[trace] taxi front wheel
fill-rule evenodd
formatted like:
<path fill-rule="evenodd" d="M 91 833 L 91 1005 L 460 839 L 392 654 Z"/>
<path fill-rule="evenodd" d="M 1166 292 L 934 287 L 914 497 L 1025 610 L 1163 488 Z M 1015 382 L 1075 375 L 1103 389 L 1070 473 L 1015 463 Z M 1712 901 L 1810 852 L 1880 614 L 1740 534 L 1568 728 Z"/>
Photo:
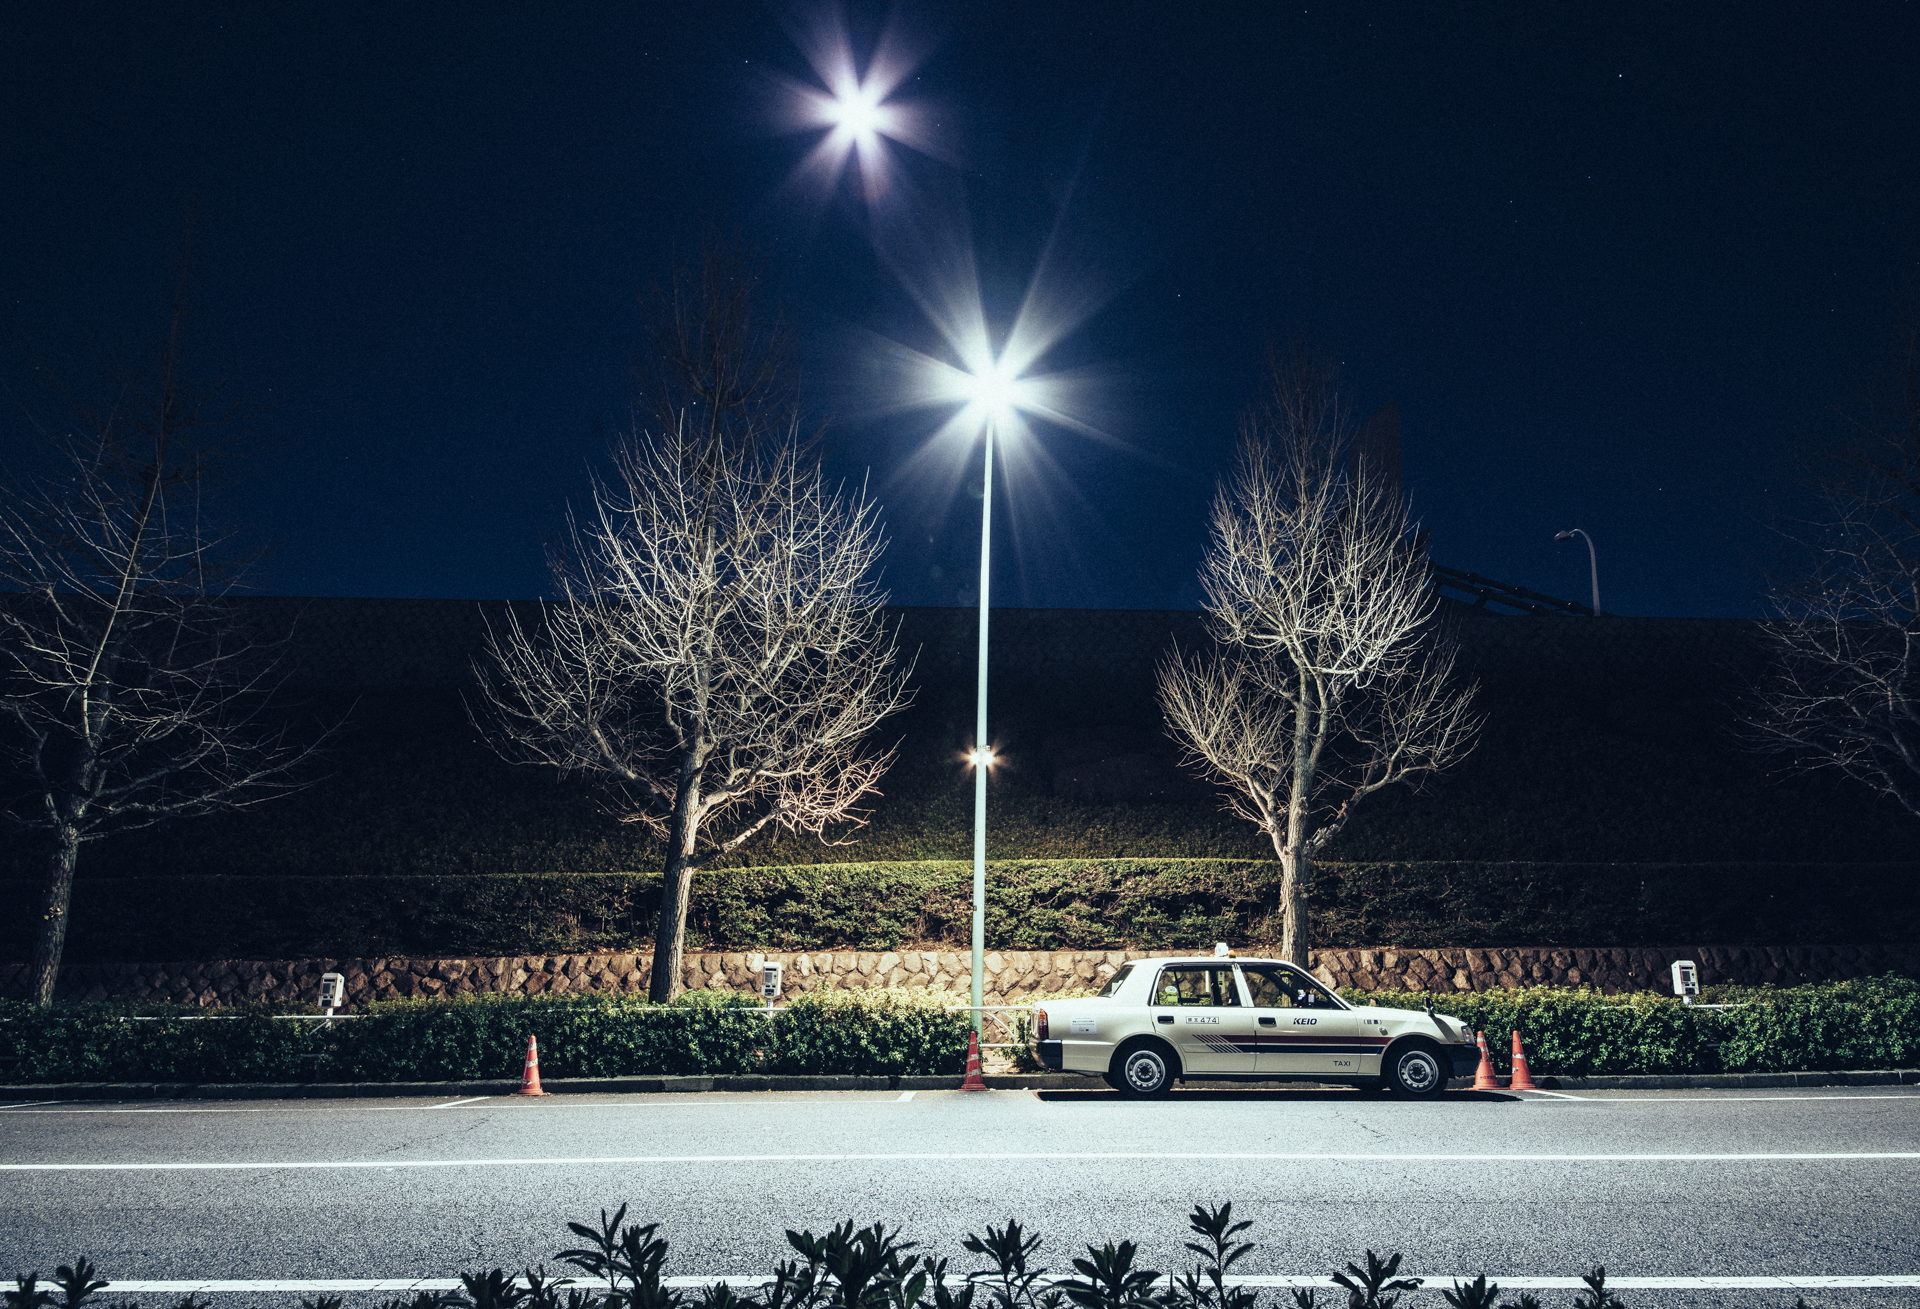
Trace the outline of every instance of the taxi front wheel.
<path fill-rule="evenodd" d="M 1448 1079 L 1444 1057 L 1438 1048 L 1426 1042 L 1413 1042 L 1396 1049 L 1389 1058 L 1384 1080 L 1388 1088 L 1397 1095 L 1412 1097 L 1425 1097 L 1435 1095 L 1444 1090 Z"/>
<path fill-rule="evenodd" d="M 1173 1056 L 1162 1044 L 1151 1041 L 1141 1041 L 1123 1047 L 1116 1055 L 1107 1080 L 1124 1094 L 1139 1097 L 1160 1097 L 1169 1092 L 1177 1075 Z"/>

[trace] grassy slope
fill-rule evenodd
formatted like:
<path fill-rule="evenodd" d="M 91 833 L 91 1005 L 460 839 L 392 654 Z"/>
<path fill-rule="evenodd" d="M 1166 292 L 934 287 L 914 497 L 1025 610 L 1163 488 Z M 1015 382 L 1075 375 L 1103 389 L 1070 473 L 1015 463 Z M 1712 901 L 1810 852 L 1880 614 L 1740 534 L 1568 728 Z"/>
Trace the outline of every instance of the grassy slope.
<path fill-rule="evenodd" d="M 1605 686 L 1507 683 L 1486 688 L 1487 728 L 1477 752 L 1419 793 L 1391 789 L 1367 800 L 1328 857 L 1356 861 L 1409 860 L 1656 862 L 1907 860 L 1920 845 L 1920 823 L 1835 779 L 1772 778 L 1731 737 L 1705 686 L 1636 688 L 1617 680 Z M 81 878 L 193 874 L 310 876 L 640 871 L 659 866 L 644 832 L 609 815 L 605 796 L 583 782 L 501 763 L 479 741 L 451 693 L 411 693 L 360 698 L 326 775 L 308 790 L 243 814 L 187 820 L 89 845 L 81 860 Z M 1271 849 L 1253 827 L 1209 803 L 1090 804 L 1053 797 L 1047 743 L 1092 723 L 1156 727 L 1143 698 L 1095 700 L 1010 689 L 995 716 L 1008 765 L 996 775 L 988 811 L 991 858 L 1271 858 Z M 970 713 L 926 698 L 898 724 L 902 750 L 866 827 L 847 831 L 845 846 L 780 833 L 757 840 L 727 862 L 759 865 L 970 858 L 972 785 L 957 757 Z M 34 876 L 38 871 L 29 842 L 0 849 L 0 877 Z"/>

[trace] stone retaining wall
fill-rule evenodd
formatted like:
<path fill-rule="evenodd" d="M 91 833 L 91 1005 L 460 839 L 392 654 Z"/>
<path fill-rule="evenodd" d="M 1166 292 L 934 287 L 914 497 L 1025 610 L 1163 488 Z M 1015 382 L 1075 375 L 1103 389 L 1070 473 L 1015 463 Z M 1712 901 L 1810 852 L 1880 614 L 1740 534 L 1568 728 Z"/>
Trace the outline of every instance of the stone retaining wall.
<path fill-rule="evenodd" d="M 1668 989 L 1670 961 L 1686 957 L 1699 963 L 1702 983 L 1790 984 L 1897 972 L 1920 976 L 1920 945 L 1774 947 L 1697 945 L 1648 948 L 1329 949 L 1312 952 L 1313 971 L 1328 983 L 1370 990 L 1476 991 L 1537 984 L 1588 985 L 1609 992 Z M 462 959 L 371 958 L 147 964 L 78 964 L 64 970 L 61 998 L 162 1000 L 209 1006 L 260 1000 L 313 1000 L 323 972 L 338 971 L 347 977 L 349 1003 L 485 992 L 531 994 L 594 991 L 645 993 L 650 975 L 651 955 L 627 953 Z M 811 990 L 876 986 L 926 987 L 965 995 L 969 957 L 963 949 L 939 948 L 792 953 L 706 952 L 686 956 L 684 982 L 689 989 L 757 990 L 760 968 L 767 959 L 783 963 L 786 996 Z M 1013 1002 L 1066 989 L 1101 985 L 1126 960 L 1173 955 L 1171 951 L 993 951 L 986 956 L 988 1004 Z M 25 964 L 0 964 L 0 996 L 25 998 L 28 970 Z"/>

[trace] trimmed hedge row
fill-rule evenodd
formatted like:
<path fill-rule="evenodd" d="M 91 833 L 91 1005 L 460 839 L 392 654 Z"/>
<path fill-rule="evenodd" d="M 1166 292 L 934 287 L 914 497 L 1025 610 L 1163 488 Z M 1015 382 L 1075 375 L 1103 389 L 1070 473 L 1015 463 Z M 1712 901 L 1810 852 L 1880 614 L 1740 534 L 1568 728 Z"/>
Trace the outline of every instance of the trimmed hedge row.
<path fill-rule="evenodd" d="M 1693 1007 L 1654 993 L 1605 996 L 1590 991 L 1546 987 L 1435 996 L 1408 992 L 1344 993 L 1351 1002 L 1420 1009 L 1431 998 L 1435 1011 L 1455 1015 L 1486 1035 L 1497 1066 L 1510 1072 L 1510 1031 L 1520 1031 L 1532 1074 L 1591 1075 L 1814 1071 L 1920 1066 L 1920 981 L 1891 976 L 1793 987 L 1714 987 Z M 1706 1009 L 1705 1003 L 1737 1005 L 1726 1009 Z"/>
<path fill-rule="evenodd" d="M 1920 898 L 1910 893 L 1919 864 L 1657 864 L 1405 862 L 1320 865 L 1312 885 L 1314 941 L 1360 946 L 1627 945 L 1679 941 L 1788 945 L 1893 942 L 1920 939 Z M 78 881 L 66 957 L 73 962 L 239 958 L 508 955 L 644 948 L 650 942 L 658 882 L 654 873 L 356 878 L 189 877 Z M 1250 859 L 1001 860 L 988 871 L 987 941 L 996 949 L 1175 949 L 1277 938 L 1278 864 Z M 689 946 L 745 950 L 886 949 L 910 942 L 964 941 L 970 920 L 970 865 L 955 861 L 721 869 L 696 877 L 689 917 Z M 0 882 L 0 958 L 29 958 L 39 889 L 29 881 Z"/>
<path fill-rule="evenodd" d="M 315 1054 L 321 1079 L 376 1082 L 500 1078 L 518 1073 L 528 1034 L 539 1036 L 543 1074 L 554 1077 L 766 1073 L 893 1075 L 953 1075 L 963 1071 L 968 1020 L 943 997 L 921 989 L 808 992 L 769 1016 L 744 995 L 695 993 L 664 1007 L 632 998 L 590 995 L 530 998 L 489 995 L 453 1001 L 402 1001 L 376 1005 L 354 1023 L 277 1022 L 269 1009 L 252 1010 L 230 1021 L 195 1020 L 176 1012 L 138 1023 L 111 1006 L 64 1005 L 42 1010 L 0 1001 L 0 1055 L 11 1055 L 14 1081 L 287 1081 L 302 1078 Z M 1890 977 L 1788 988 L 1718 988 L 1710 1000 L 1743 1007 L 1711 1010 L 1652 995 L 1614 996 L 1552 987 L 1432 998 L 1435 1007 L 1483 1030 L 1503 1067 L 1509 1030 L 1521 1031 L 1533 1073 L 1541 1075 L 1666 1074 L 1888 1068 L 1920 1065 L 1920 981 Z M 1418 1009 L 1430 997 L 1412 993 L 1347 994 L 1352 1001 Z"/>
<path fill-rule="evenodd" d="M 255 1008 L 223 1022 L 172 1011 L 136 1022 L 126 1007 L 69 1004 L 42 1009 L 0 1000 L 0 1055 L 13 1057 L 7 1079 L 22 1082 L 105 1081 L 269 1082 L 303 1079 L 317 1054 L 320 1080 L 380 1082 L 494 1079 L 519 1075 L 529 1033 L 538 1037 L 543 1077 L 768 1073 L 875 1075 L 938 1075 L 964 1072 L 968 1018 L 926 991 L 877 990 L 806 993 L 769 1016 L 743 994 L 693 993 L 665 1006 L 627 997 L 588 995 L 531 998 L 489 995 L 450 1001 L 399 1001 L 375 1005 L 355 1021 L 332 1024 L 275 1020 L 293 1007 Z"/>

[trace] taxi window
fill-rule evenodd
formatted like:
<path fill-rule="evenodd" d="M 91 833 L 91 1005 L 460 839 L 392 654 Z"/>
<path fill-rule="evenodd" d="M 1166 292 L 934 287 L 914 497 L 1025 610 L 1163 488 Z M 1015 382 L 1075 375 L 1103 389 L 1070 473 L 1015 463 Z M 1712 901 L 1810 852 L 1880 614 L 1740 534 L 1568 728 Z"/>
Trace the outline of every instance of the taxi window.
<path fill-rule="evenodd" d="M 1209 966 L 1163 968 L 1157 983 L 1154 1004 L 1171 1006 L 1191 1006 L 1238 1007 L 1240 1002 L 1230 967 Z"/>
<path fill-rule="evenodd" d="M 1099 998 L 1111 997 L 1116 994 L 1134 969 L 1134 964 L 1130 962 L 1122 965 L 1114 975 L 1098 993 Z"/>
<path fill-rule="evenodd" d="M 1243 973 L 1253 1005 L 1264 1008 L 1281 1008 L 1294 1006 L 1290 975 L 1283 970 L 1246 968 Z"/>
<path fill-rule="evenodd" d="M 1255 1006 L 1272 1008 L 1293 1007 L 1330 1008 L 1337 1007 L 1320 984 L 1314 979 L 1286 967 L 1244 968 L 1242 970 Z"/>

